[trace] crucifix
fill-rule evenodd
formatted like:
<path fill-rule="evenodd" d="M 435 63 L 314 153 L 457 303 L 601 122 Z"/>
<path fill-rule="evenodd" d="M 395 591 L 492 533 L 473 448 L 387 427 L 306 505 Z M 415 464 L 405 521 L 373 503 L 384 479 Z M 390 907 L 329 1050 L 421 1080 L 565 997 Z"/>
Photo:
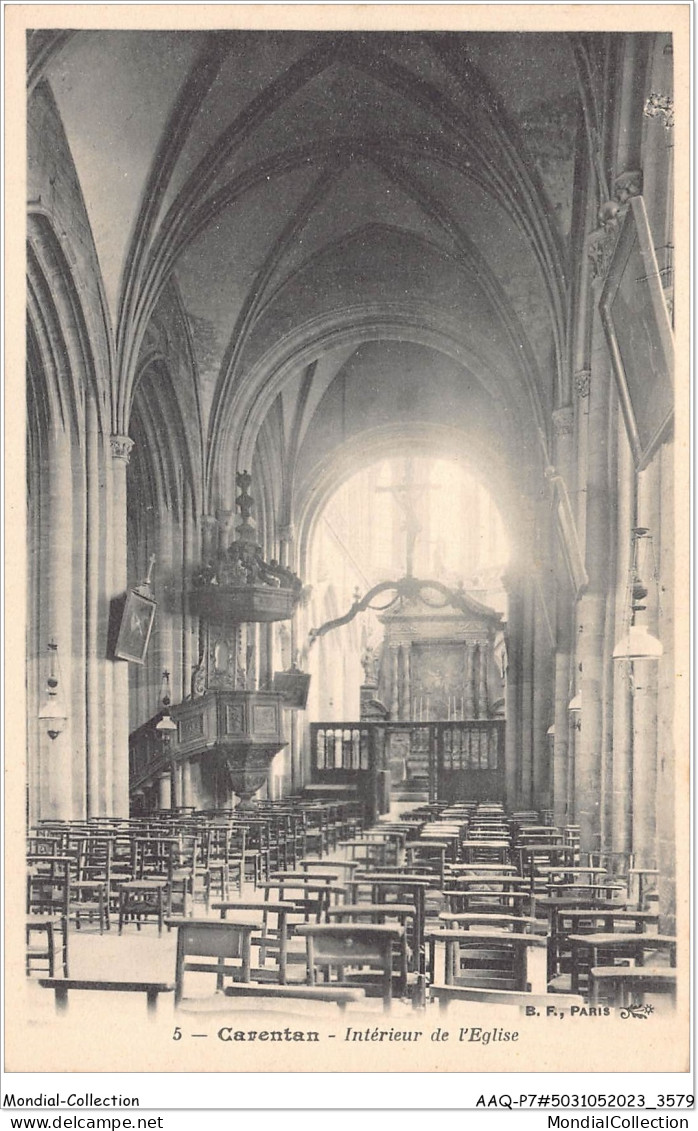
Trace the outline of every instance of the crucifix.
<path fill-rule="evenodd" d="M 414 568 L 414 554 L 417 538 L 422 529 L 417 515 L 416 504 L 422 493 L 426 491 L 435 489 L 436 485 L 429 482 L 417 484 L 414 480 L 414 461 L 408 457 L 404 464 L 404 475 L 402 483 L 391 485 L 387 487 L 377 487 L 375 491 L 383 493 L 387 492 L 392 494 L 404 513 L 406 577 L 412 577 Z"/>

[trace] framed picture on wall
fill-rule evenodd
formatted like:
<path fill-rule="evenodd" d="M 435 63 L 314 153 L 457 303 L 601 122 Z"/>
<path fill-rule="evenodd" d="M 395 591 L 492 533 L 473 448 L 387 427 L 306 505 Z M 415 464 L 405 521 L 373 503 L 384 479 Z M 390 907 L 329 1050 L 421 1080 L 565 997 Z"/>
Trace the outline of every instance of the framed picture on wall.
<path fill-rule="evenodd" d="M 273 690 L 284 695 L 284 708 L 289 709 L 304 710 L 306 706 L 311 676 L 295 668 L 289 670 L 275 673 L 273 680 Z"/>
<path fill-rule="evenodd" d="M 116 658 L 139 664 L 144 664 L 156 609 L 156 602 L 135 589 L 130 590 L 127 594 L 114 651 Z"/>
<path fill-rule="evenodd" d="M 626 426 L 637 470 L 645 466 L 669 431 L 674 410 L 674 353 L 672 328 L 643 198 L 639 196 L 630 199 L 600 301 L 600 311 L 611 355 Z"/>

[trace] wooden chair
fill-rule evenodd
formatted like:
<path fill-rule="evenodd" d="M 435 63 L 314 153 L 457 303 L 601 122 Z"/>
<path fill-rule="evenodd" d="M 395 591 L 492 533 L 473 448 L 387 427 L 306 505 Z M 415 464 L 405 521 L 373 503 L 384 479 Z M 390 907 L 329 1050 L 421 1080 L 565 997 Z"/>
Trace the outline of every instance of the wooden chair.
<path fill-rule="evenodd" d="M 175 975 L 175 1007 L 182 1000 L 185 972 L 195 972 L 215 975 L 217 991 L 222 989 L 225 976 L 246 983 L 250 982 L 251 960 L 251 937 L 258 925 L 252 922 L 228 922 L 223 920 L 193 919 L 167 919 L 167 925 L 178 929 Z M 190 956 L 195 957 L 198 961 L 189 961 Z M 232 960 L 238 960 L 237 964 L 232 964 Z"/>
<path fill-rule="evenodd" d="M 94 914 L 98 917 L 100 934 L 106 929 L 110 930 L 111 866 L 113 846 L 112 840 L 108 838 L 90 836 L 81 839 L 78 855 L 76 878 L 71 882 L 69 916 L 75 920 L 76 929 L 80 929 L 82 920 L 85 915 L 91 923 Z"/>
<path fill-rule="evenodd" d="M 257 924 L 257 933 L 251 937 L 251 946 L 259 949 L 259 967 L 253 970 L 254 977 L 259 980 L 267 976 L 271 979 L 276 973 L 276 979 L 280 985 L 285 985 L 287 980 L 289 920 L 297 911 L 294 903 L 277 900 L 265 902 L 237 901 L 213 903 L 211 909 L 220 911 L 221 919 L 226 920 L 229 912 L 236 914 L 243 912 L 258 912 L 261 916 L 261 922 Z M 266 967 L 267 959 L 270 955 L 275 960 L 276 972 L 273 966 Z"/>
<path fill-rule="evenodd" d="M 395 971 L 398 981 L 398 996 L 405 996 L 408 992 L 411 974 L 419 974 L 418 956 L 414 948 L 414 941 L 416 937 L 416 923 L 417 911 L 413 904 L 401 904 L 391 903 L 385 904 L 366 903 L 362 904 L 346 904 L 330 909 L 328 913 L 328 922 L 340 922 L 383 924 L 393 922 L 403 928 L 403 936 L 400 942 L 398 958 Z M 408 940 L 412 941 L 412 946 L 408 945 Z"/>
<path fill-rule="evenodd" d="M 431 980 L 433 984 L 456 985 L 527 992 L 531 990 L 545 992 L 545 970 L 538 976 L 529 966 L 529 953 L 538 948 L 545 950 L 546 939 L 538 935 L 514 933 L 444 929 L 427 935 L 435 953 Z M 438 970 L 436 952 L 443 944 L 443 966 Z"/>
<path fill-rule="evenodd" d="M 668 994 L 674 1006 L 676 1002 L 677 974 L 676 969 L 665 967 L 649 967 L 593 966 L 590 971 L 590 1001 L 593 1006 L 599 1003 L 603 988 L 607 988 L 612 1004 L 617 1008 L 628 1008 L 631 1003 L 643 1004 L 646 994 Z"/>
<path fill-rule="evenodd" d="M 550 983 L 553 979 L 570 976 L 572 963 L 571 948 L 568 940 L 570 935 L 592 934 L 596 932 L 613 933 L 617 931 L 641 933 L 658 925 L 659 917 L 657 913 L 621 909 L 607 908 L 552 906 L 549 910 L 548 953 L 548 978 Z"/>
<path fill-rule="evenodd" d="M 574 994 L 588 987 L 589 971 L 592 967 L 609 967 L 615 964 L 632 962 L 636 968 L 643 967 L 646 953 L 663 952 L 667 954 L 669 967 L 675 967 L 677 940 L 675 936 L 656 935 L 640 933 L 616 933 L 595 932 L 582 934 L 570 934 L 567 939 L 571 947 L 571 989 Z"/>
<path fill-rule="evenodd" d="M 57 954 L 57 935 L 60 939 L 60 959 L 64 978 L 68 977 L 70 874 L 71 861 L 64 857 L 53 857 L 48 871 L 33 872 L 31 865 L 27 877 L 26 914 L 26 973 L 30 974 L 36 962 L 45 963 L 49 976 L 54 976 Z M 36 933 L 44 935 L 46 941 L 37 943 L 33 941 Z M 42 863 L 46 865 L 47 857 L 42 857 Z"/>
<path fill-rule="evenodd" d="M 309 985 L 316 985 L 318 969 L 323 971 L 327 981 L 331 980 L 331 971 L 337 971 L 340 984 L 344 984 L 345 970 L 358 967 L 360 972 L 355 976 L 355 981 L 367 991 L 375 985 L 369 971 L 378 971 L 384 1007 L 389 1009 L 392 999 L 393 961 L 393 946 L 401 940 L 404 934 L 403 928 L 393 925 L 334 924 L 308 924 L 297 927 L 297 933 L 305 937 L 307 944 L 307 976 Z"/>

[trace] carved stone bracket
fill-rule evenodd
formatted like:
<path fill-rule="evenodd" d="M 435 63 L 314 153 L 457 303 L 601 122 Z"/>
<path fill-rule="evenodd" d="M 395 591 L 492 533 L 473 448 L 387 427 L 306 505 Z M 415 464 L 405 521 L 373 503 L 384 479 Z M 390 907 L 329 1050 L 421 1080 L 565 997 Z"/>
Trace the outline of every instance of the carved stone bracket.
<path fill-rule="evenodd" d="M 591 379 L 591 371 L 587 368 L 576 372 L 574 376 L 574 384 L 577 395 L 580 399 L 584 399 L 589 396 Z"/>
<path fill-rule="evenodd" d="M 611 264 L 627 207 L 631 198 L 641 194 L 643 187 L 643 175 L 641 170 L 628 170 L 616 177 L 613 183 L 613 197 L 600 205 L 598 212 L 599 227 L 590 234 L 587 244 L 587 253 L 592 265 L 592 273 L 596 278 L 605 279 Z"/>
<path fill-rule="evenodd" d="M 628 170 L 616 177 L 613 183 L 614 187 L 614 197 L 621 205 L 625 205 L 631 198 L 641 195 L 643 190 L 643 175 L 642 170 Z"/>
<path fill-rule="evenodd" d="M 110 436 L 110 442 L 113 458 L 123 461 L 128 466 L 130 459 L 130 454 L 134 445 L 134 441 L 127 436 L 114 434 Z"/>

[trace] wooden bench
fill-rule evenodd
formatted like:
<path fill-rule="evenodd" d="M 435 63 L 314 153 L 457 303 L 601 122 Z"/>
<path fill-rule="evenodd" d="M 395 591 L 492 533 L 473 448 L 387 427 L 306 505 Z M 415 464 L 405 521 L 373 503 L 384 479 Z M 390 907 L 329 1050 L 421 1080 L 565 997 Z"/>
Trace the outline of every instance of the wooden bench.
<path fill-rule="evenodd" d="M 39 978 L 39 983 L 42 987 L 54 990 L 56 1011 L 62 1013 L 67 1011 L 69 991 L 130 992 L 138 992 L 145 993 L 147 998 L 147 1009 L 150 1014 L 155 1014 L 159 994 L 173 992 L 175 988 L 173 983 L 124 980 L 113 980 L 53 978 Z"/>
<path fill-rule="evenodd" d="M 247 997 L 286 1000 L 310 1000 L 337 1004 L 341 1011 L 345 1011 L 347 1004 L 364 1000 L 365 992 L 364 988 L 336 987 L 329 985 L 287 985 L 283 986 L 263 984 L 249 983 L 227 986 L 224 991 L 225 996 L 239 998 Z"/>

